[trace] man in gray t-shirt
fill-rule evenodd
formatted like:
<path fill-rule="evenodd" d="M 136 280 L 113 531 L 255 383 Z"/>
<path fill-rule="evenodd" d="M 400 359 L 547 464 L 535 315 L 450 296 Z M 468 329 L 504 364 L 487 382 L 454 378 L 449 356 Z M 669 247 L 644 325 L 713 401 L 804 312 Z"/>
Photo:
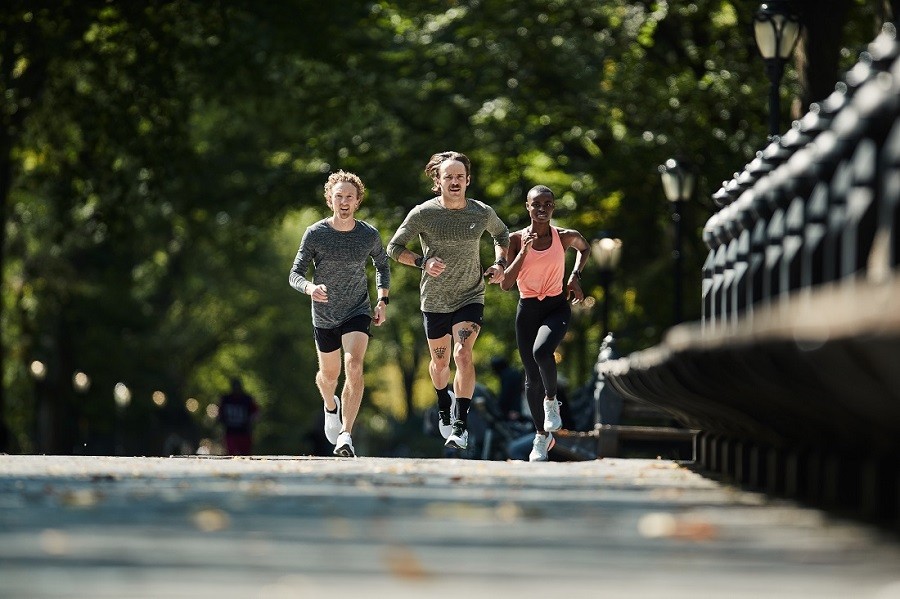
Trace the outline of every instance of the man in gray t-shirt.
<path fill-rule="evenodd" d="M 378 231 L 366 222 L 355 220 L 354 215 L 365 194 L 365 186 L 356 174 L 339 171 L 330 175 L 325 185 L 325 198 L 334 215 L 309 226 L 304 234 L 289 277 L 291 286 L 312 298 L 312 315 L 319 366 L 315 381 L 324 401 L 326 438 L 335 445 L 334 455 L 355 457 L 351 434 L 363 393 L 363 365 L 369 337 L 369 324 L 381 325 L 386 318 L 390 281 L 389 261 Z M 370 303 L 366 266 L 370 259 L 375 265 L 378 297 L 373 314 Z M 341 348 L 346 360 L 345 382 L 340 399 L 335 393 L 342 365 Z M 311 280 L 306 277 L 310 264 L 314 272 Z"/>
<path fill-rule="evenodd" d="M 468 440 L 467 415 L 476 382 L 473 348 L 482 324 L 486 276 L 489 283 L 499 284 L 503 279 L 509 235 L 507 227 L 490 206 L 476 200 L 466 198 L 465 191 L 470 182 L 471 163 L 465 155 L 457 152 L 441 152 L 432 156 L 424 171 L 433 180 L 433 191 L 441 194 L 416 206 L 408 214 L 388 245 L 387 252 L 394 260 L 423 269 L 420 285 L 421 306 L 430 353 L 429 371 L 438 397 L 439 428 L 449 448 L 466 449 Z M 493 237 L 496 261 L 485 270 L 480 262 L 480 241 L 486 231 Z M 417 236 L 423 255 L 418 255 L 405 247 Z M 451 355 L 456 367 L 452 391 L 449 386 Z"/>

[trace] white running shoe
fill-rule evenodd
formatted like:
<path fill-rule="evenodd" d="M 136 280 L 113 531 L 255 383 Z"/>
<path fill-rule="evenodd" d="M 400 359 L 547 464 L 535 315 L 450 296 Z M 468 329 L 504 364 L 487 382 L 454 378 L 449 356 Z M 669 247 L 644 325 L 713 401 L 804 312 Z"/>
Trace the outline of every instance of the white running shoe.
<path fill-rule="evenodd" d="M 533 444 L 533 448 L 529 456 L 529 461 L 534 462 L 543 462 L 548 461 L 548 452 L 555 444 L 555 440 L 549 431 L 546 435 L 542 435 L 536 432 Z"/>
<path fill-rule="evenodd" d="M 468 437 L 468 433 L 462 421 L 458 420 L 454 420 L 452 427 L 452 431 L 445 444 L 445 447 L 463 450 L 467 448 Z"/>
<path fill-rule="evenodd" d="M 544 420 L 543 427 L 546 432 L 559 430 L 562 426 L 562 421 L 560 413 L 560 402 L 555 399 L 544 400 L 543 404 L 544 410 Z"/>
<path fill-rule="evenodd" d="M 324 431 L 329 443 L 336 444 L 342 428 L 341 411 L 341 404 L 338 396 L 334 396 L 334 400 L 336 404 L 336 409 L 334 413 L 332 413 L 325 409 L 323 404 L 323 408 L 325 412 L 325 418 Z"/>
<path fill-rule="evenodd" d="M 458 415 L 457 413 L 458 409 L 455 395 L 452 391 L 448 391 L 451 398 L 451 405 L 450 412 L 439 411 L 439 431 L 444 439 L 448 439 L 452 432 L 452 424 Z"/>
<path fill-rule="evenodd" d="M 356 457 L 350 433 L 346 432 L 341 432 L 339 436 L 333 453 L 337 456 L 344 457 Z"/>

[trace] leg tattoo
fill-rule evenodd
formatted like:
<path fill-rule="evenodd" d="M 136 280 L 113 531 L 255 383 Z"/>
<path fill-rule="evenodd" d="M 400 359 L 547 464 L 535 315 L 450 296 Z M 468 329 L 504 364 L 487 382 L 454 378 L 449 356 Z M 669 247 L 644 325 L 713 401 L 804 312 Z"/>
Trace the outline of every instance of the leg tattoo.
<path fill-rule="evenodd" d="M 474 334 L 478 333 L 479 329 L 478 325 L 473 324 L 471 329 L 461 329 L 458 331 L 459 343 L 464 344 L 466 340 Z"/>

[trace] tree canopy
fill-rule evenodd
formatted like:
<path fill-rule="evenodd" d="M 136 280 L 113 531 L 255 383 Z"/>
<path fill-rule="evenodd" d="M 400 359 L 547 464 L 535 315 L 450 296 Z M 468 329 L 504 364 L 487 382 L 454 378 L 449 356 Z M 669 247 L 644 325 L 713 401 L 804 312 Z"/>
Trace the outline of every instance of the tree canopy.
<path fill-rule="evenodd" d="M 307 452 L 304 436 L 321 408 L 312 378 L 316 369 L 308 302 L 286 283 L 303 228 L 326 214 L 321 188 L 328 173 L 339 168 L 359 173 L 371 191 L 359 213 L 388 239 L 411 207 L 431 195 L 422 168 L 432 152 L 455 148 L 474 160 L 471 195 L 493 205 L 512 230 L 525 225 L 524 194 L 536 183 L 548 184 L 558 195 L 557 219 L 592 239 L 608 233 L 624 240 L 623 262 L 611 288 L 611 325 L 624 352 L 655 343 L 672 321 L 671 227 L 655 166 L 676 155 L 694 164 L 701 184 L 686 216 L 687 317 L 699 316 L 700 229 L 713 208 L 707 197 L 766 144 L 766 79 L 751 33 L 754 6 L 728 0 L 698 0 L 692 3 L 570 0 L 347 1 L 336 7 L 306 0 L 162 0 L 148 3 L 105 0 L 7 1 L 0 10 L 0 81 L 4 94 L 0 140 L 0 199 L 2 203 L 2 395 L 0 419 L 10 433 L 3 443 L 10 451 L 163 453 L 214 435 L 212 406 L 236 373 L 264 407 L 259 444 L 263 452 Z M 374 435 L 417 415 L 432 399 L 426 384 L 427 352 L 418 308 L 417 273 L 395 263 L 389 322 L 377 333 L 367 360 L 367 395 L 363 416 Z M 515 358 L 512 326 L 516 297 L 491 288 L 484 332 L 476 350 L 481 373 L 493 353 Z M 564 370 L 577 385 L 588 375 L 602 335 L 594 310 L 583 311 L 562 349 Z M 876 11 L 863 1 L 849 5 L 845 38 L 834 43 L 846 67 L 871 38 Z M 598 301 L 603 300 L 596 272 L 589 267 L 584 288 Z M 798 73 L 789 70 L 783 101 L 800 95 Z M 116 403 L 117 382 L 130 389 L 132 401 Z M 72 388 L 76 371 L 89 375 L 89 388 Z"/>

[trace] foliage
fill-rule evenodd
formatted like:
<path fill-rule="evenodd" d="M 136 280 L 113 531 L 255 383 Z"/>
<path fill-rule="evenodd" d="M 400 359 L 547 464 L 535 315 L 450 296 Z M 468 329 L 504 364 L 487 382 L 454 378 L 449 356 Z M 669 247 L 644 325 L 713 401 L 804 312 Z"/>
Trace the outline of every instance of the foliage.
<path fill-rule="evenodd" d="M 218 434 L 208 409 L 236 373 L 264 406 L 257 447 L 266 454 L 309 451 L 304 439 L 321 408 L 312 379 L 316 366 L 306 299 L 287 286 L 287 274 L 303 228 L 327 213 L 320 190 L 327 173 L 338 168 L 357 171 L 371 189 L 359 215 L 379 228 L 386 243 L 408 209 L 431 194 L 421 169 L 431 153 L 451 147 L 474 159 L 472 195 L 493 205 L 512 229 L 526 225 L 523 196 L 534 183 L 550 184 L 559 198 L 558 221 L 592 238 L 609 233 L 624 239 L 623 263 L 612 286 L 611 321 L 624 353 L 657 342 L 671 320 L 670 226 L 655 167 L 671 155 L 687 158 L 701 175 L 697 197 L 685 219 L 690 233 L 685 254 L 688 317 L 699 316 L 699 268 L 705 253 L 698 234 L 712 208 L 706 198 L 765 143 L 766 80 L 750 34 L 752 13 L 742 2 L 703 0 L 690 3 L 568 0 L 347 1 L 339 9 L 306 0 L 276 2 L 171 0 L 149 3 L 98 0 L 10 1 L 0 11 L 0 76 L 5 96 L 0 137 L 0 192 L 4 212 L 2 319 L 4 418 L 13 431 L 15 451 L 164 453 L 182 440 L 190 446 Z M 375 332 L 367 362 L 367 396 L 361 426 L 388 436 L 392 419 L 411 421 L 432 401 L 416 284 L 419 273 L 395 263 L 388 324 Z M 486 363 L 496 353 L 516 359 L 512 329 L 516 296 L 491 287 L 477 356 L 483 380 L 494 383 Z M 580 314 L 562 351 L 564 372 L 577 383 L 587 376 L 601 336 L 594 311 Z M 857 54 L 870 14 L 861 12 L 850 21 L 846 54 Z M 132 388 L 132 404 L 116 413 L 110 389 L 119 381 Z M 72 391 L 71 372 L 88 372 L 92 385 L 83 396 Z M 33 359 L 48 364 L 48 377 L 37 383 L 28 373 Z M 585 275 L 586 290 L 601 300 L 595 272 Z M 167 397 L 162 409 L 150 401 L 155 390 Z M 785 90 L 797 81 L 789 70 Z"/>

